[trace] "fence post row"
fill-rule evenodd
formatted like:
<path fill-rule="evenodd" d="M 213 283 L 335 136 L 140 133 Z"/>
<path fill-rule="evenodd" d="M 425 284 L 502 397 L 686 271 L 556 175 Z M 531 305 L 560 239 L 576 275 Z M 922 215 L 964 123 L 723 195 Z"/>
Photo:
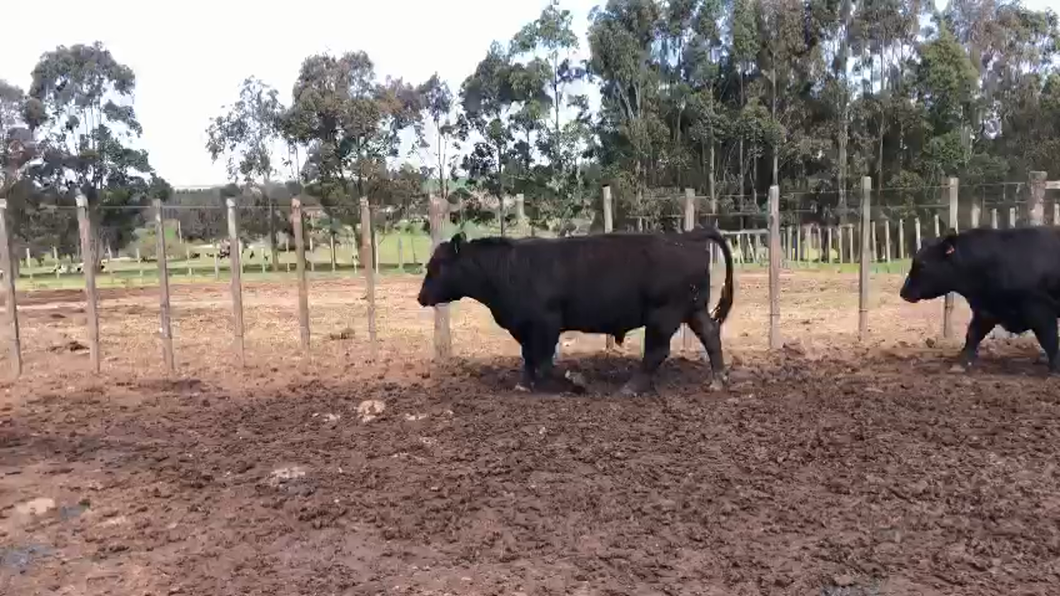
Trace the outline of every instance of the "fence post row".
<path fill-rule="evenodd" d="M 769 331 L 769 343 L 770 349 L 781 349 L 781 339 L 779 325 L 780 314 L 779 303 L 779 277 L 782 258 L 781 250 L 779 185 L 772 185 L 769 189 L 769 212 L 768 219 L 769 241 L 768 257 L 769 279 L 768 283 L 769 291 L 770 316 Z"/>
<path fill-rule="evenodd" d="M 368 322 L 371 356 L 374 361 L 376 356 L 377 348 L 376 313 L 375 298 L 375 284 L 376 270 L 374 254 L 375 250 L 373 236 L 370 205 L 367 197 L 359 198 L 361 226 L 362 263 L 367 286 L 368 312 Z"/>
<path fill-rule="evenodd" d="M 861 248 L 859 272 L 859 304 L 858 335 L 859 341 L 867 340 L 868 328 L 869 271 L 871 254 L 870 238 L 871 234 L 871 204 L 872 178 L 867 176 L 862 178 L 861 223 Z"/>
<path fill-rule="evenodd" d="M 172 338 L 170 303 L 170 295 L 168 279 L 168 269 L 164 227 L 163 205 L 161 199 L 154 199 L 153 203 L 155 214 L 156 240 L 157 244 L 156 257 L 158 268 L 160 291 L 159 301 L 160 305 L 160 337 L 162 342 L 163 360 L 167 371 L 175 372 L 175 362 Z"/>
<path fill-rule="evenodd" d="M 87 320 L 91 363 L 93 371 L 99 373 L 101 357 L 100 353 L 97 296 L 95 278 L 96 268 L 95 245 L 88 205 L 87 197 L 80 193 L 75 197 L 80 236 L 82 256 L 82 267 L 85 277 L 85 291 L 87 303 Z"/>
<path fill-rule="evenodd" d="M 0 199 L 0 265 L 3 269 L 6 315 L 8 324 L 13 376 L 17 378 L 22 372 L 23 363 L 21 352 L 19 323 L 17 316 L 16 273 L 10 235 L 8 230 L 7 207 L 7 199 Z"/>
<path fill-rule="evenodd" d="M 445 361 L 451 356 L 451 341 L 449 319 L 449 304 L 442 304 L 434 307 L 434 357 L 436 361 Z M 431 255 L 442 242 L 447 203 L 445 199 L 431 195 L 429 199 L 429 214 L 432 246 Z"/>
<path fill-rule="evenodd" d="M 242 271 L 241 256 L 241 246 L 239 238 L 239 224 L 235 198 L 226 198 L 228 228 L 230 241 L 231 291 L 233 304 L 234 340 L 234 347 L 241 366 L 245 366 L 244 333 L 243 310 L 241 290 L 241 275 Z"/>
<path fill-rule="evenodd" d="M 310 335 L 307 280 L 305 264 L 304 223 L 302 206 L 299 198 L 291 198 L 291 220 L 295 242 L 296 270 L 299 292 L 299 323 L 301 344 L 303 349 L 308 353 L 310 349 Z"/>

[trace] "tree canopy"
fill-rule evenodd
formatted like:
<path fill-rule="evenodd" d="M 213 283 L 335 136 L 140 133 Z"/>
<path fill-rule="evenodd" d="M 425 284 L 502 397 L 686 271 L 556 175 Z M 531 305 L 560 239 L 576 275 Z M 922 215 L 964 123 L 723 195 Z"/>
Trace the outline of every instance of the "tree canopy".
<path fill-rule="evenodd" d="M 458 85 L 434 76 L 423 82 L 408 82 L 397 73 L 380 73 L 363 50 L 305 57 L 289 95 L 249 75 L 232 103 L 207 124 L 209 155 L 227 164 L 231 182 L 263 188 L 264 213 L 279 214 L 274 201 L 298 192 L 313 197 L 337 226 L 359 222 L 358 198 L 366 196 L 393 221 L 421 218 L 428 192 L 461 204 L 460 217 L 508 226 L 515 222 L 508 196 L 523 194 L 530 225 L 563 233 L 574 219 L 592 218 L 603 183 L 612 186 L 619 225 L 632 214 L 648 215 L 661 204 L 650 196 L 692 187 L 724 213 L 761 214 L 769 185 L 826 207 L 816 217 L 842 219 L 858 177 L 871 176 L 875 187 L 894 190 L 885 200 L 910 208 L 938 200 L 929 189 L 947 175 L 973 185 L 1026 180 L 1028 170 L 1055 170 L 1060 160 L 1060 77 L 1057 14 L 1029 9 L 1016 0 L 952 0 L 944 10 L 916 0 L 605 0 L 578 24 L 558 0 L 547 0 L 536 18 L 484 50 L 481 59 Z M 0 82 L 3 183 L 17 219 L 20 242 L 52 244 L 74 224 L 55 205 L 70 204 L 74 193 L 83 191 L 97 208 L 102 240 L 120 246 L 137 222 L 132 210 L 111 209 L 158 196 L 195 203 L 221 201 L 222 192 L 172 194 L 131 140 L 142 133 L 131 103 L 135 74 L 99 44 L 57 48 L 41 57 L 28 91 Z M 277 223 L 266 217 L 247 230 L 271 236 Z M 204 220 L 204 235 L 224 233 Z"/>

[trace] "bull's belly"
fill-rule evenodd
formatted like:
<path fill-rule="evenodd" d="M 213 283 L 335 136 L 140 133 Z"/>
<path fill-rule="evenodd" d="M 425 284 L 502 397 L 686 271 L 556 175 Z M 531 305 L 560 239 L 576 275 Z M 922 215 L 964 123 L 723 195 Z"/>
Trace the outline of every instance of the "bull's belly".
<path fill-rule="evenodd" d="M 569 316 L 565 315 L 562 322 L 562 330 L 567 331 L 576 331 L 586 333 L 620 334 L 645 326 L 646 322 L 642 317 L 605 317 L 597 315 L 581 316 Z"/>

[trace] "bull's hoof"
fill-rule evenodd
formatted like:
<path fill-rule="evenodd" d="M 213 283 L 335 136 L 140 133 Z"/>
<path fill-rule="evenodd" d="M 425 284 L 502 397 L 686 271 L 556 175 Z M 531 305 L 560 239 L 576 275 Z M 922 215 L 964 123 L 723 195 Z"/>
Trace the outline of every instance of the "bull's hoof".
<path fill-rule="evenodd" d="M 720 379 L 715 378 L 711 382 L 709 386 L 709 391 L 714 392 L 723 391 L 725 388 L 725 383 Z"/>
<path fill-rule="evenodd" d="M 652 390 L 652 386 L 646 383 L 638 382 L 634 379 L 627 382 L 619 391 L 620 396 L 625 397 L 637 397 L 646 394 Z"/>
<path fill-rule="evenodd" d="M 580 373 L 569 371 L 564 372 L 564 377 L 573 387 L 576 392 L 584 392 L 587 388 L 588 384 L 584 378 Z"/>
<path fill-rule="evenodd" d="M 532 388 L 527 386 L 520 382 L 515 385 L 514 390 L 520 392 L 528 393 L 532 392 Z"/>
<path fill-rule="evenodd" d="M 964 373 L 968 372 L 968 366 L 961 363 L 955 363 L 949 368 L 949 372 L 954 373 Z"/>

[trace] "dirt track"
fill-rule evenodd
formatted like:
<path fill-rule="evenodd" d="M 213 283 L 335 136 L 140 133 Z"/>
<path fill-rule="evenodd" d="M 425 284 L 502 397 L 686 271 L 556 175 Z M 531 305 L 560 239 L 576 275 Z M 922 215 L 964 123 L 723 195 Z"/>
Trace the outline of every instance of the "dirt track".
<path fill-rule="evenodd" d="M 1032 340 L 987 347 L 981 371 L 967 376 L 948 373 L 954 342 L 924 342 L 937 333 L 940 305 L 903 305 L 892 295 L 899 278 L 878 278 L 870 346 L 857 347 L 854 278 L 804 273 L 785 277 L 784 334 L 799 340 L 779 355 L 764 354 L 766 299 L 760 275 L 741 275 L 738 306 L 724 339 L 735 385 L 727 392 L 703 393 L 709 373 L 703 363 L 675 356 L 665 367 L 656 398 L 622 399 L 614 394 L 635 364 L 636 341 L 625 356 L 600 354 L 601 337 L 575 337 L 565 348 L 564 365 L 582 371 L 593 386 L 590 396 L 530 396 L 512 391 L 518 365 L 514 344 L 492 328 L 482 308 L 461 305 L 453 314 L 458 360 L 446 370 L 428 365 L 430 322 L 411 304 L 417 280 L 387 280 L 380 289 L 380 361 L 366 365 L 360 285 L 340 281 L 314 284 L 314 358 L 297 358 L 293 287 L 248 287 L 249 369 L 240 373 L 229 364 L 224 287 L 176 289 L 180 378 L 161 381 L 156 343 L 143 331 L 157 325 L 153 291 L 104 296 L 105 375 L 97 379 L 81 373 L 88 356 L 63 346 L 81 340 L 77 297 L 34 297 L 24 316 L 28 379 L 3 386 L 0 402 L 0 594 L 791 594 L 866 595 L 1060 593 L 1060 381 L 1045 378 Z M 38 515 L 17 507 L 37 498 L 52 499 L 56 507 Z M 361 421 L 366 399 L 386 407 L 375 419 Z"/>

